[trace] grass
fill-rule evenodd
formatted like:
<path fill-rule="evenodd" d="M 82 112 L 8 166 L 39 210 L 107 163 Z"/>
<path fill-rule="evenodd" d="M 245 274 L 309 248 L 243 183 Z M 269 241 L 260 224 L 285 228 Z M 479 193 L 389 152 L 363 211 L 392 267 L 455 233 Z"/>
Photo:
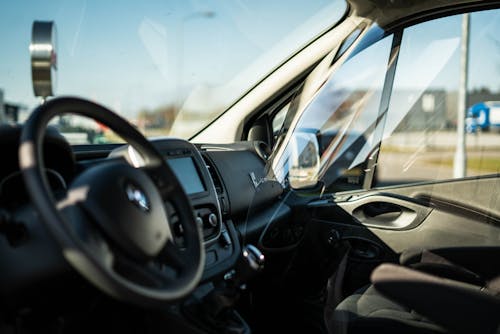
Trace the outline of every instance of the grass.
<path fill-rule="evenodd" d="M 411 146 L 400 146 L 382 145 L 380 152 L 383 153 L 413 153 L 419 149 L 421 149 L 426 152 L 451 152 L 451 153 L 455 152 L 455 146 L 434 146 L 430 145 L 426 148 L 422 147 L 422 148 Z M 480 146 L 476 147 L 472 146 L 468 146 L 466 150 L 470 153 L 492 152 L 496 152 L 500 151 L 500 146 Z"/>
<path fill-rule="evenodd" d="M 496 173 L 500 172 L 500 157 L 469 157 L 467 160 L 467 169 L 474 170 L 480 172 L 496 172 Z M 444 159 L 429 159 L 425 161 L 429 163 L 436 165 L 444 166 L 453 167 L 453 158 L 446 158 Z"/>

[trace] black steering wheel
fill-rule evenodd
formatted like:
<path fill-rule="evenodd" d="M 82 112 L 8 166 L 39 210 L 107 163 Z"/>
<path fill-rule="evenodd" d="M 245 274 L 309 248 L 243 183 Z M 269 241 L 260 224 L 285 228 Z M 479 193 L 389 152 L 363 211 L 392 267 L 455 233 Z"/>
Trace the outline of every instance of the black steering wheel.
<path fill-rule="evenodd" d="M 161 306 L 185 296 L 195 288 L 201 277 L 204 265 L 204 251 L 201 231 L 195 220 L 189 200 L 180 183 L 161 155 L 147 139 L 125 120 L 103 106 L 79 98 L 65 97 L 52 99 L 38 107 L 30 116 L 23 128 L 19 152 L 20 165 L 26 186 L 39 216 L 60 247 L 65 258 L 77 271 L 99 288 L 118 299 L 144 306 Z M 55 198 L 50 189 L 43 169 L 42 148 L 44 134 L 49 121 L 56 116 L 69 113 L 89 117 L 109 127 L 133 148 L 141 163 L 134 166 L 122 159 L 112 159 L 86 169 L 76 177 L 70 185 L 64 198 Z M 178 246 L 174 241 L 169 221 L 173 215 L 179 221 L 183 231 L 183 244 Z"/>

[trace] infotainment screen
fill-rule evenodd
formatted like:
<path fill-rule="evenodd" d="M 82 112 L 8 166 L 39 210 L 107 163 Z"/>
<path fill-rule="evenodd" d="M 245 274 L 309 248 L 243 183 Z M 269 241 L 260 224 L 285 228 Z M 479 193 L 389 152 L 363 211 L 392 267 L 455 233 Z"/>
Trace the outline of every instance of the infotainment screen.
<path fill-rule="evenodd" d="M 168 159 L 167 162 L 179 180 L 185 191 L 188 195 L 197 193 L 202 192 L 206 190 L 201 180 L 198 172 L 196 168 L 192 157 L 182 157 L 178 158 Z"/>

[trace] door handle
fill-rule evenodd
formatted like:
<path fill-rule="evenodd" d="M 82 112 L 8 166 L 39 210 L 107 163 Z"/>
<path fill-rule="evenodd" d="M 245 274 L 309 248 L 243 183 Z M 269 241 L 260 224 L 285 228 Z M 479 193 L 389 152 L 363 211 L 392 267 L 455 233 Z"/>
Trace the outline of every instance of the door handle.
<path fill-rule="evenodd" d="M 362 209 L 365 216 L 379 219 L 392 220 L 397 219 L 403 212 L 402 208 L 398 205 L 386 202 L 372 202 L 363 204 Z"/>
<path fill-rule="evenodd" d="M 341 208 L 348 213 L 359 223 L 363 225 L 382 229 L 403 230 L 411 229 L 419 225 L 428 215 L 433 209 L 412 201 L 385 195 L 373 195 L 347 202 L 337 203 Z"/>

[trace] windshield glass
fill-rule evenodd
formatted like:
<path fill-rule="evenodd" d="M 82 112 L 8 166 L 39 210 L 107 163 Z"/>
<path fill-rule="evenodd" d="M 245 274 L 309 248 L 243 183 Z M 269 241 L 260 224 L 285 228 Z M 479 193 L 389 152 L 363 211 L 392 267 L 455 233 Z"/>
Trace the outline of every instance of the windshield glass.
<path fill-rule="evenodd" d="M 188 139 L 212 121 L 280 64 L 338 21 L 346 10 L 345 2 L 328 0 L 296 1 L 159 1 L 143 2 L 89 1 L 83 0 L 46 2 L 22 0 L 3 5 L 0 15 L 0 42 L 4 45 L 0 65 L 0 109 L 15 108 L 17 112 L 6 119 L 11 122 L 22 122 L 39 102 L 32 90 L 29 48 L 33 20 L 54 21 L 57 28 L 57 80 L 56 95 L 77 95 L 101 103 L 125 117 L 148 136 L 173 135 Z M 70 118 L 57 122 L 63 132 L 93 131 L 101 133 L 106 130 L 90 123 Z M 109 142 L 113 136 L 85 136 L 81 142 Z M 73 142 L 79 142 L 77 136 L 73 136 Z"/>

